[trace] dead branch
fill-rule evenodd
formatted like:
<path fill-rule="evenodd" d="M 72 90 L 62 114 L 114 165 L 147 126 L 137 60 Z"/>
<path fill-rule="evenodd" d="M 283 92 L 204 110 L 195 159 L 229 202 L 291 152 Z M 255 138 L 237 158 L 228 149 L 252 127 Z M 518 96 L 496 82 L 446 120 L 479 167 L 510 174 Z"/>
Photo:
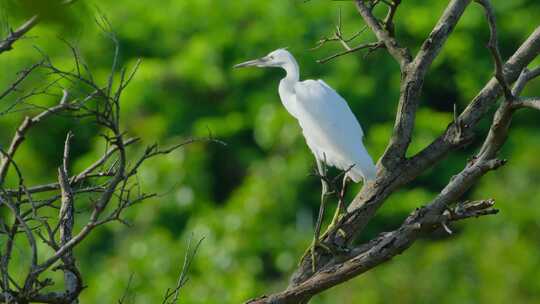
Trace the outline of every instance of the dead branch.
<path fill-rule="evenodd" d="M 527 65 L 540 54 L 540 27 L 536 29 L 510 58 L 504 63 L 498 50 L 496 19 L 490 1 L 477 0 L 485 10 L 490 31 L 489 49 L 494 62 L 495 75 L 475 97 L 461 114 L 455 113 L 455 119 L 440 136 L 419 153 L 409 158 L 405 157 L 412 135 L 416 111 L 419 105 L 424 77 L 441 50 L 471 0 L 451 0 L 447 7 L 413 59 L 405 48 L 401 47 L 395 38 L 391 21 L 395 16 L 400 1 L 373 1 L 371 6 L 364 1 L 358 0 L 356 6 L 362 18 L 394 59 L 400 64 L 402 82 L 393 135 L 384 154 L 378 162 L 378 172 L 376 181 L 364 186 L 348 207 L 347 213 L 336 226 L 327 231 L 323 237 L 325 246 L 343 249 L 336 255 L 323 250 L 316 250 L 317 269 L 313 272 L 311 258 L 308 254 L 293 275 L 289 287 L 284 291 L 251 300 L 247 303 L 306 303 L 314 295 L 363 273 L 391 259 L 411 246 L 419 236 L 440 227 L 450 233 L 449 222 L 498 213 L 493 200 L 458 203 L 463 194 L 487 173 L 505 164 L 506 160 L 496 158 L 507 138 L 512 116 L 516 109 L 527 108 L 540 109 L 539 99 L 518 97 L 528 81 L 540 75 L 540 69 L 526 70 Z M 483 143 L 478 152 L 465 164 L 465 168 L 453 177 L 433 200 L 412 212 L 395 231 L 382 233 L 377 237 L 363 244 L 352 247 L 351 242 L 364 228 L 374 216 L 376 211 L 395 190 L 413 180 L 423 172 L 445 158 L 448 153 L 469 143 L 476 132 L 474 128 L 493 106 L 501 95 L 505 98 L 498 107 Z M 384 21 L 378 20 L 372 13 L 373 6 L 382 2 L 390 8 Z"/>
<path fill-rule="evenodd" d="M 7 239 L 2 248 L 0 262 L 0 286 L 2 290 L 0 301 L 12 303 L 77 303 L 80 292 L 85 288 L 82 275 L 78 268 L 74 248 L 83 241 L 94 229 L 112 222 L 127 223 L 123 218 L 125 210 L 150 198 L 156 197 L 157 193 L 141 193 L 137 173 L 148 159 L 168 154 L 189 144 L 200 141 L 222 142 L 212 138 L 193 138 L 167 148 L 161 148 L 156 144 L 146 147 L 140 156 L 130 148 L 140 142 L 137 138 L 128 138 L 121 125 L 120 113 L 123 93 L 135 75 L 140 63 L 136 63 L 131 71 L 119 66 L 119 44 L 109 22 L 102 16 L 103 29 L 114 45 L 110 74 L 105 84 L 97 83 L 77 49 L 67 41 L 75 67 L 72 71 L 58 68 L 47 55 L 42 53 L 43 61 L 22 72 L 15 82 L 2 93 L 1 98 L 10 98 L 12 92 L 17 91 L 20 83 L 39 67 L 46 73 L 83 88 L 78 95 L 58 85 L 47 85 L 45 90 L 35 90 L 23 95 L 25 99 L 32 99 L 58 87 L 64 90 L 58 104 L 48 107 L 35 105 L 41 111 L 33 116 L 26 116 L 14 134 L 6 151 L 0 150 L 0 206 L 6 206 L 11 212 L 12 222 L 1 222 L 0 231 Z M 73 157 L 70 152 L 71 144 L 75 135 L 68 130 L 56 181 L 44 184 L 30 184 L 24 178 L 16 161 L 19 149 L 32 134 L 31 130 L 47 119 L 53 119 L 62 113 L 70 113 L 69 118 L 88 119 L 104 132 L 103 137 L 106 148 L 88 167 L 76 174 L 70 175 L 70 165 Z M 24 237 L 28 241 L 31 257 L 27 273 L 20 282 L 14 278 L 10 263 L 13 256 L 19 253 L 12 250 L 17 237 Z M 49 271 L 61 270 L 64 274 L 64 291 L 44 291 L 45 286 L 54 289 L 55 281 L 43 278 Z M 180 288 L 187 282 L 186 273 L 194 254 L 191 250 L 179 283 L 167 301 L 177 301 Z M 79 218 L 78 206 L 83 194 L 92 201 L 89 218 L 83 216 Z M 19 180 L 17 188 L 7 188 L 6 184 L 10 181 L 9 168 L 16 171 Z M 43 242 L 53 253 L 48 255 L 38 251 L 37 241 Z M 57 219 L 50 217 L 51 211 L 59 214 Z M 74 224 L 82 219 L 86 220 L 80 226 Z"/>

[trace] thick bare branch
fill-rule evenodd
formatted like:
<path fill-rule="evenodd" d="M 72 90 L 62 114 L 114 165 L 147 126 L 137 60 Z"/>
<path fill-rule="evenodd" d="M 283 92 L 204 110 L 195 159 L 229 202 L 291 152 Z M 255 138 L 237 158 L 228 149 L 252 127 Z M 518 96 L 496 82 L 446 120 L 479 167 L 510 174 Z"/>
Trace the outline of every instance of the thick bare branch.
<path fill-rule="evenodd" d="M 450 180 L 448 184 L 434 200 L 424 207 L 420 208 L 407 217 L 399 229 L 381 235 L 365 244 L 358 246 L 345 256 L 338 256 L 312 276 L 298 284 L 290 286 L 286 291 L 272 295 L 252 300 L 247 303 L 266 303 L 278 304 L 285 303 L 304 303 L 314 295 L 367 271 L 389 260 L 411 246 L 421 233 L 445 225 L 447 222 L 496 213 L 492 202 L 478 202 L 459 205 L 450 212 L 447 212 L 449 206 L 453 203 L 481 177 L 487 172 L 495 169 L 504 164 L 504 161 L 492 160 L 488 161 L 477 161 L 467 164 L 466 168 Z"/>
<path fill-rule="evenodd" d="M 524 98 L 517 100 L 512 104 L 513 108 L 517 109 L 520 108 L 529 108 L 537 110 L 540 110 L 540 98 L 538 97 L 536 98 Z"/>
<path fill-rule="evenodd" d="M 419 75 L 419 77 L 424 77 L 433 61 L 438 55 L 442 49 L 446 41 L 450 35 L 470 2 L 470 0 L 453 0 L 448 5 L 435 26 L 427 38 L 423 43 L 413 62 L 413 68 Z"/>
<path fill-rule="evenodd" d="M 472 135 L 473 129 L 482 116 L 483 118 L 488 110 L 496 101 L 502 92 L 495 79 L 491 79 L 488 83 L 472 101 L 465 111 L 459 117 L 459 122 L 462 126 L 464 132 L 458 136 L 457 124 L 451 124 L 443 134 L 427 147 L 416 155 L 406 161 L 404 165 L 389 173 L 386 178 L 369 187 L 365 187 L 354 199 L 349 208 L 349 212 L 352 213 L 349 223 L 354 224 L 349 231 L 348 224 L 344 224 L 348 233 L 361 230 L 371 218 L 380 205 L 389 194 L 391 190 L 412 180 L 445 156 L 450 151 L 461 146 L 468 141 Z M 509 83 L 515 81 L 520 73 L 537 55 L 540 51 L 540 28 L 537 28 L 505 64 L 505 77 Z"/>
<path fill-rule="evenodd" d="M 474 128 L 477 124 L 487 113 L 501 95 L 502 91 L 496 79 L 492 78 L 472 100 L 458 118 L 458 122 L 450 124 L 445 132 L 424 149 L 407 161 L 407 174 L 403 175 L 399 183 L 405 183 L 413 179 L 426 169 L 432 166 L 446 156 L 451 150 L 456 149 L 462 146 L 470 140 L 474 133 Z M 508 83 L 512 83 L 517 80 L 521 72 L 540 52 L 540 27 L 537 27 L 534 31 L 513 55 L 508 59 L 504 65 L 504 77 Z"/>
<path fill-rule="evenodd" d="M 438 21 L 435 27 L 423 44 L 420 50 L 412 62 L 406 65 L 402 71 L 402 81 L 398 106 L 393 132 L 389 143 L 381 159 L 382 167 L 388 170 L 394 170 L 395 167 L 399 166 L 405 157 L 407 150 L 412 138 L 416 113 L 420 102 L 420 98 L 425 76 L 432 62 L 440 52 L 446 40 L 452 32 L 470 1 L 468 0 L 453 0 L 449 4 Z"/>

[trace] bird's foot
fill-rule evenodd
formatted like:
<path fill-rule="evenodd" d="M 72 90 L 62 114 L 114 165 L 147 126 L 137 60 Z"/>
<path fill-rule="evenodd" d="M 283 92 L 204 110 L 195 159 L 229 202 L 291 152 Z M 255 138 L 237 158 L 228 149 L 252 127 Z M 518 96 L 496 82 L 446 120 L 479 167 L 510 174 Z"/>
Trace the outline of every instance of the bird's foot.
<path fill-rule="evenodd" d="M 299 265 L 309 256 L 311 260 L 312 273 L 315 273 L 317 269 L 317 248 L 322 249 L 328 256 L 335 257 L 344 254 L 349 253 L 350 249 L 345 246 L 340 246 L 333 244 L 327 244 L 322 241 L 327 235 L 331 227 L 323 234 L 319 240 L 314 239 L 310 246 L 306 249 L 299 262 Z M 345 233 L 342 229 L 338 229 L 337 233 L 340 234 L 344 237 Z M 319 252 L 320 257 L 321 252 Z"/>
<path fill-rule="evenodd" d="M 314 274 L 317 268 L 317 259 L 316 250 L 317 248 L 321 248 L 332 256 L 336 254 L 336 252 L 332 246 L 329 246 L 325 244 L 320 240 L 318 240 L 314 239 L 312 243 L 306 250 L 302 256 L 299 262 L 300 265 L 309 255 L 311 259 L 312 269 L 312 271 Z"/>

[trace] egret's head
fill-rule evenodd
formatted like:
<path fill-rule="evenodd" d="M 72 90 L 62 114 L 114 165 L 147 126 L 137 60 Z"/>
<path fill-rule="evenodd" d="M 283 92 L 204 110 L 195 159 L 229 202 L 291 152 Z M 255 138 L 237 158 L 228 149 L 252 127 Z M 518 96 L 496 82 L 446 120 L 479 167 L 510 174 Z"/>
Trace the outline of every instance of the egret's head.
<path fill-rule="evenodd" d="M 292 54 L 285 49 L 278 49 L 271 52 L 267 55 L 261 58 L 247 61 L 239 64 L 234 65 L 234 68 L 247 67 L 251 66 L 262 67 L 282 67 L 287 64 L 294 61 Z"/>

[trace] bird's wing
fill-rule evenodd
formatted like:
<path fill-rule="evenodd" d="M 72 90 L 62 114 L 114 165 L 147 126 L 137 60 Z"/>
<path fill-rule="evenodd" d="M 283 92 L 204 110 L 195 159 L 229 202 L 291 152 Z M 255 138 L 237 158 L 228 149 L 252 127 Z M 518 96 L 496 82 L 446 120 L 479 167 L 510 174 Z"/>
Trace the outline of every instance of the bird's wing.
<path fill-rule="evenodd" d="M 327 159 L 327 163 L 342 169 L 348 169 L 353 163 L 359 169 L 364 170 L 363 175 L 369 175 L 368 171 L 373 169 L 373 162 L 362 143 L 363 133 L 362 128 L 346 102 L 343 98 L 322 80 L 306 80 L 295 85 L 295 91 L 298 108 L 298 120 L 310 147 L 321 158 L 323 153 Z"/>
<path fill-rule="evenodd" d="M 324 90 L 324 94 L 328 98 L 324 100 L 335 102 L 337 104 L 331 106 L 336 108 L 336 113 L 340 113 L 340 117 L 346 120 L 341 119 L 339 120 L 343 122 L 348 124 L 344 125 L 348 128 L 351 128 L 351 131 L 362 139 L 364 135 L 363 131 L 358 121 L 353 113 L 350 108 L 347 102 L 334 90 L 327 84 L 323 80 L 319 79 L 317 82 L 318 86 Z"/>
<path fill-rule="evenodd" d="M 362 138 L 364 134 L 362 129 L 356 118 L 349 107 L 347 103 L 341 96 L 322 80 L 308 80 L 300 82 L 295 85 L 295 90 L 298 106 L 311 115 L 316 118 L 319 123 L 324 124 L 331 128 L 344 128 L 356 136 Z"/>

